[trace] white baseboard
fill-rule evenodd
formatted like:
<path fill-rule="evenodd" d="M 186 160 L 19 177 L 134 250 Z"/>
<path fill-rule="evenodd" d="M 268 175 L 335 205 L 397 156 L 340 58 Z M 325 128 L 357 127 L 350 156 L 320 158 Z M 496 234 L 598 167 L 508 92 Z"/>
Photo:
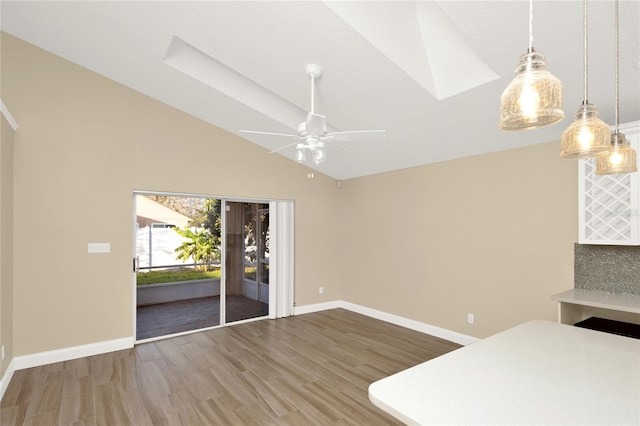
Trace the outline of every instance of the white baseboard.
<path fill-rule="evenodd" d="M 59 362 L 106 353 L 114 351 L 132 348 L 135 342 L 133 336 L 117 339 L 55 350 L 14 357 L 8 367 L 0 382 L 0 400 L 8 386 L 14 371 Z M 341 300 L 294 307 L 294 315 L 298 315 L 338 308 L 342 308 L 387 322 L 424 333 L 463 345 L 473 343 L 481 339 L 442 328 L 370 308 Z"/>
<path fill-rule="evenodd" d="M 100 342 L 38 353 L 14 357 L 13 362 L 15 362 L 15 369 L 17 370 L 70 360 L 85 357 L 131 348 L 134 346 L 134 337 L 123 338 Z"/>
<path fill-rule="evenodd" d="M 342 302 L 344 308 L 348 310 L 381 320 L 440 338 L 463 345 L 467 345 L 478 341 L 481 339 L 467 335 L 414 320 L 377 310 L 348 302 Z"/>
<path fill-rule="evenodd" d="M 337 301 L 333 301 L 315 304 L 311 305 L 307 305 L 296 307 L 294 307 L 294 315 L 300 315 L 309 313 L 322 311 L 331 309 L 342 308 L 343 301 L 339 300 Z"/>
<path fill-rule="evenodd" d="M 341 308 L 397 325 L 417 331 L 463 345 L 467 345 L 476 342 L 480 339 L 467 335 L 410 319 L 352 303 L 340 300 L 335 301 L 297 307 L 294 310 L 294 314 L 298 315 L 326 310 L 330 309 Z"/>
<path fill-rule="evenodd" d="M 0 380 L 0 401 L 1 401 L 14 373 L 15 369 L 15 362 L 13 357 L 7 368 L 5 372 Z"/>

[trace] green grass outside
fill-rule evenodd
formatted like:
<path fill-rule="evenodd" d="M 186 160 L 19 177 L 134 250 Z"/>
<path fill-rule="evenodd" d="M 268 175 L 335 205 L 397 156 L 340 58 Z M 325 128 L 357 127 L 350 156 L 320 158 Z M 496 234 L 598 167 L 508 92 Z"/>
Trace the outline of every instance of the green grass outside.
<path fill-rule="evenodd" d="M 172 282 L 208 279 L 219 279 L 221 276 L 221 271 L 218 269 L 211 271 L 207 271 L 191 269 L 181 269 L 177 270 L 162 270 L 137 273 L 137 286 L 143 285 Z"/>

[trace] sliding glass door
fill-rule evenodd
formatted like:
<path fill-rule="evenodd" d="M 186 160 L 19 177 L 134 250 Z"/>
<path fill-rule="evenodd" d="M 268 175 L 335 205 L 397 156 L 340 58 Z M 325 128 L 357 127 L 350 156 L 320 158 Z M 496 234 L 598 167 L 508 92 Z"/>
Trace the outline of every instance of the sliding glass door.
<path fill-rule="evenodd" d="M 270 259 L 272 246 L 270 242 L 270 204 L 263 202 L 231 201 L 223 199 L 174 194 L 137 193 L 133 195 L 136 211 L 135 260 L 136 340 L 142 340 L 216 326 L 243 320 L 268 316 L 270 299 L 275 301 L 270 288 Z M 283 250 L 292 250 L 292 247 L 283 246 Z"/>

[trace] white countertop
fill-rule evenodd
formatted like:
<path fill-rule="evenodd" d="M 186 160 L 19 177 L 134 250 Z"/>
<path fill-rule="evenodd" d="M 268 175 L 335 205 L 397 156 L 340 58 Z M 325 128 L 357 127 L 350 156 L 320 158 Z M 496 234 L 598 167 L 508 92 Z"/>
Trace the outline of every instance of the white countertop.
<path fill-rule="evenodd" d="M 546 321 L 531 321 L 375 382 L 369 386 L 369 398 L 374 404 L 407 424 L 596 424 L 640 424 L 640 340 Z"/>
<path fill-rule="evenodd" d="M 629 294 L 617 294 L 598 291 L 575 288 L 555 295 L 550 299 L 562 302 L 595 307 L 635 313 L 640 313 L 640 296 Z"/>

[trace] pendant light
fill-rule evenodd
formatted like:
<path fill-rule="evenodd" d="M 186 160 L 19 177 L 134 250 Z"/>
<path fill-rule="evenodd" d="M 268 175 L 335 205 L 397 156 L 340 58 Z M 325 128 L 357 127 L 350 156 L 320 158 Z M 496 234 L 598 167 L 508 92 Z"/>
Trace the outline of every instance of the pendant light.
<path fill-rule="evenodd" d="M 624 134 L 620 133 L 619 128 L 619 21 L 618 0 L 615 0 L 615 40 L 616 44 L 615 57 L 616 62 L 615 75 L 615 130 L 611 135 L 611 144 L 608 152 L 597 156 L 596 171 L 596 175 L 619 174 L 637 172 L 637 167 L 636 152 L 630 145 Z"/>
<path fill-rule="evenodd" d="M 596 106 L 588 103 L 588 0 L 584 0 L 584 13 L 583 30 L 584 34 L 583 47 L 584 52 L 583 57 L 583 69 L 584 73 L 583 78 L 584 83 L 583 90 L 583 99 L 582 104 L 576 112 L 574 121 L 562 134 L 560 157 L 564 158 L 583 158 L 595 156 L 609 150 L 610 144 L 610 128 L 605 122 L 598 118 L 597 110 Z"/>
<path fill-rule="evenodd" d="M 562 82 L 546 70 L 546 61 L 544 55 L 534 50 L 533 45 L 533 0 L 529 1 L 529 47 L 526 54 L 520 57 L 518 66 L 515 71 L 516 76 L 501 95 L 501 113 L 499 127 L 503 130 L 509 131 L 534 129 L 557 123 L 565 117 L 562 108 Z"/>

